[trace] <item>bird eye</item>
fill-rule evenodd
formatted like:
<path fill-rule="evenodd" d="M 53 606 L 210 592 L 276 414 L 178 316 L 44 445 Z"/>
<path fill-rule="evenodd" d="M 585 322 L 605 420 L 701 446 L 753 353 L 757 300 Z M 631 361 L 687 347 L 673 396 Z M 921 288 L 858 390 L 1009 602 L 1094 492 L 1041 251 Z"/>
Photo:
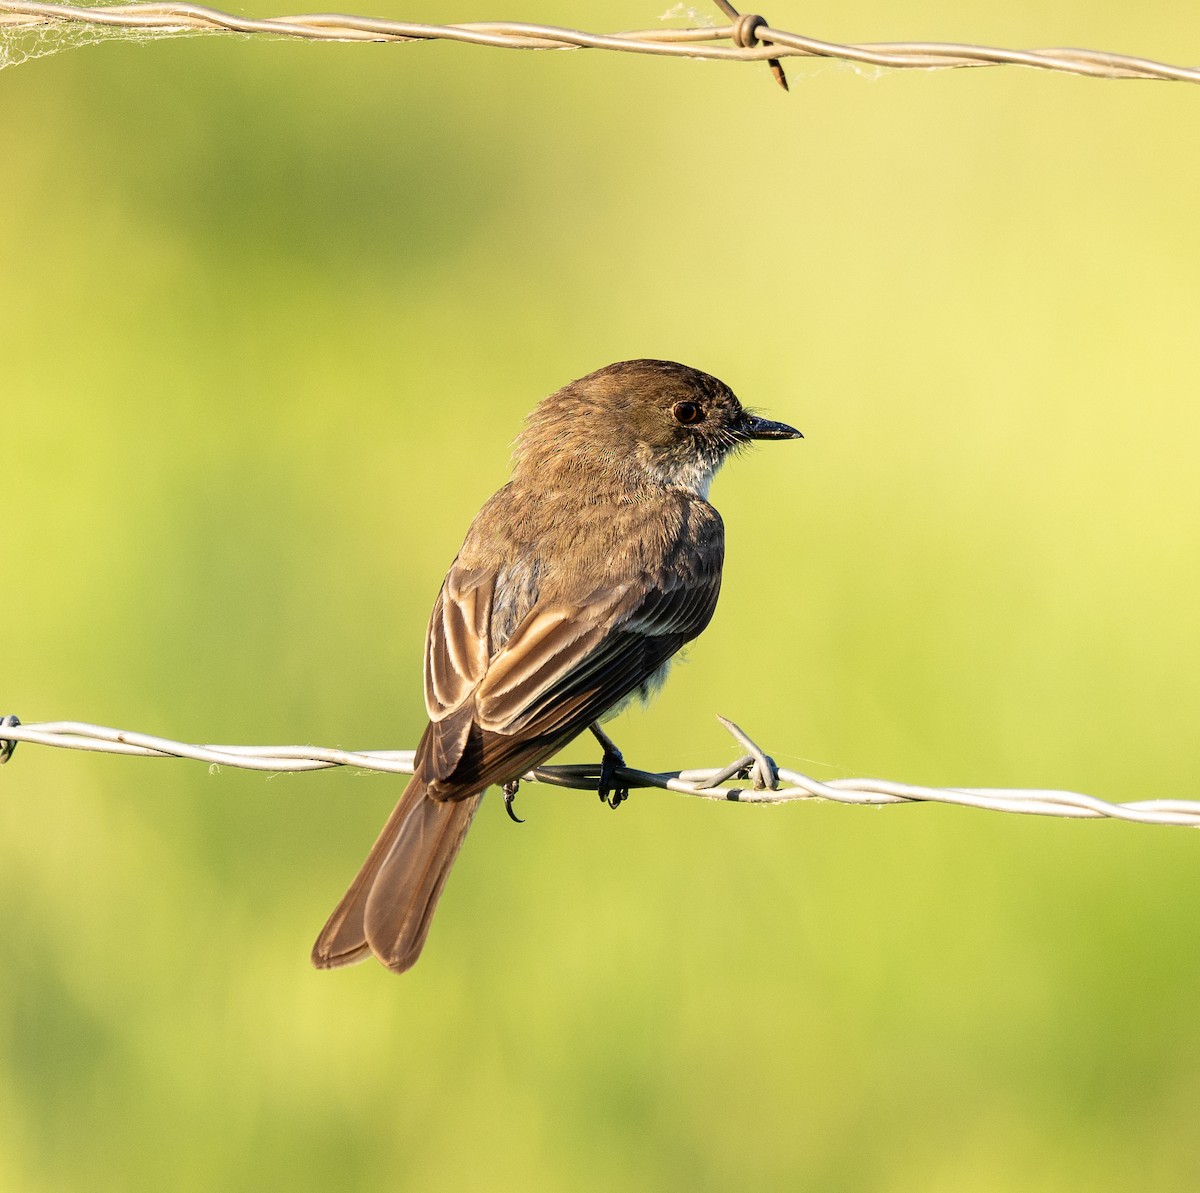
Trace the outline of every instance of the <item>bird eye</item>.
<path fill-rule="evenodd" d="M 675 404 L 672 409 L 672 415 L 677 422 L 683 425 L 692 425 L 702 420 L 704 413 L 702 409 L 698 404 L 687 401 L 682 401 Z"/>

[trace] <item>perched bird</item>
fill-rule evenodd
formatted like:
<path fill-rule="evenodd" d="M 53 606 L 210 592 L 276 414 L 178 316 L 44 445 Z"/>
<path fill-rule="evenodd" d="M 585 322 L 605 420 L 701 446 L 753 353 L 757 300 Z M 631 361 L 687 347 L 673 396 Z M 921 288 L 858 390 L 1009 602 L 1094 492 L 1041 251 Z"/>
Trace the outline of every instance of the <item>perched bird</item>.
<path fill-rule="evenodd" d="M 801 438 L 799 431 L 748 412 L 720 380 L 679 363 L 642 359 L 613 364 L 567 385 L 538 404 L 517 441 L 513 477 L 478 512 L 432 610 L 425 643 L 424 690 L 429 723 L 417 747 L 412 778 L 369 855 L 315 943 L 311 960 L 320 969 L 349 964 L 373 954 L 389 969 L 402 973 L 417 961 L 444 883 L 487 786 L 511 784 L 589 727 L 605 748 L 600 793 L 615 807 L 625 793 L 611 788 L 621 757 L 597 723 L 635 695 L 648 696 L 663 679 L 672 656 L 707 626 L 718 598 L 724 551 L 722 519 L 706 498 L 713 476 L 728 455 L 754 440 Z"/>

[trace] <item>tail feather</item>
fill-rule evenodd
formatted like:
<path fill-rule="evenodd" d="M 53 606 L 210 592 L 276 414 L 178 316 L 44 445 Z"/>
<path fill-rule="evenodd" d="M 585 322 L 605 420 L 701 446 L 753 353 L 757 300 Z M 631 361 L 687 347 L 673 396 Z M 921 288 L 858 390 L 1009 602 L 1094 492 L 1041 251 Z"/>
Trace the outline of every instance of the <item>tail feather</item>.
<path fill-rule="evenodd" d="M 425 941 L 437 901 L 481 799 L 481 793 L 450 802 L 431 799 L 421 778 L 413 777 L 357 875 L 319 935 L 312 952 L 312 963 L 318 968 L 333 968 L 354 963 L 374 953 L 385 966 L 396 972 L 404 972 L 416 962 Z"/>
<path fill-rule="evenodd" d="M 438 899 L 481 800 L 481 793 L 460 800 L 438 801 L 424 795 L 401 822 L 396 841 L 381 866 L 365 903 L 365 932 L 370 949 L 387 968 L 400 974 L 415 964 L 427 936 Z"/>

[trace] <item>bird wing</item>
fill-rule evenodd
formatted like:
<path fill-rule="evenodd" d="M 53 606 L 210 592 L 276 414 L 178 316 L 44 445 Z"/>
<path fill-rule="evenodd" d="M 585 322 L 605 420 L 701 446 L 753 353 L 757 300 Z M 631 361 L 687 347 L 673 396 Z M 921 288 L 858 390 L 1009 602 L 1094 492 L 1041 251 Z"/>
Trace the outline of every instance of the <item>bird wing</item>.
<path fill-rule="evenodd" d="M 424 663 L 425 701 L 430 721 L 438 722 L 463 706 L 485 675 L 491 654 L 491 628 L 493 597 L 497 578 L 493 571 L 463 567 L 456 561 L 447 575 L 432 611 L 426 637 Z"/>
<path fill-rule="evenodd" d="M 578 732 L 648 680 L 669 657 L 704 628 L 714 609 L 719 580 L 691 585 L 670 574 L 638 578 L 593 590 L 578 602 L 535 607 L 514 632 L 503 650 L 493 658 L 475 696 L 477 723 L 494 733 L 537 735 L 564 732 L 569 724 Z"/>
<path fill-rule="evenodd" d="M 455 799 L 516 776 L 539 762 L 646 683 L 681 646 L 701 632 L 712 616 L 719 590 L 719 570 L 700 579 L 680 577 L 675 571 L 644 573 L 590 590 L 576 600 L 535 601 L 504 644 L 490 654 L 489 618 L 496 577 L 452 567 L 431 619 L 426 649 L 426 696 L 432 721 L 418 749 L 418 760 L 435 796 Z"/>

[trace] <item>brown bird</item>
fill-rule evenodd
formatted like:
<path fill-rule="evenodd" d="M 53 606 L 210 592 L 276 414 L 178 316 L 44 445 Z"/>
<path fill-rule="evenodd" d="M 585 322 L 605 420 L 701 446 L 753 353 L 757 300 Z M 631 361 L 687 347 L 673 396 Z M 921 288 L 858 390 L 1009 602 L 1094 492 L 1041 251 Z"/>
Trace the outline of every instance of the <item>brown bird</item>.
<path fill-rule="evenodd" d="M 611 789 L 620 754 L 597 725 L 634 695 L 648 696 L 663 679 L 672 656 L 707 626 L 718 598 L 724 551 L 722 519 L 707 499 L 710 482 L 727 455 L 754 440 L 800 438 L 799 431 L 748 412 L 724 383 L 692 368 L 668 361 L 636 360 L 614 364 L 573 382 L 538 404 L 517 441 L 512 479 L 487 502 L 474 520 L 434 604 L 425 643 L 424 690 L 429 723 L 417 747 L 412 779 L 357 876 L 323 929 L 312 952 L 314 966 L 331 969 L 374 955 L 389 969 L 402 973 L 417 961 L 446 879 L 487 786 L 513 782 L 590 727 L 605 749 L 600 790 L 614 808 L 627 793 Z"/>

